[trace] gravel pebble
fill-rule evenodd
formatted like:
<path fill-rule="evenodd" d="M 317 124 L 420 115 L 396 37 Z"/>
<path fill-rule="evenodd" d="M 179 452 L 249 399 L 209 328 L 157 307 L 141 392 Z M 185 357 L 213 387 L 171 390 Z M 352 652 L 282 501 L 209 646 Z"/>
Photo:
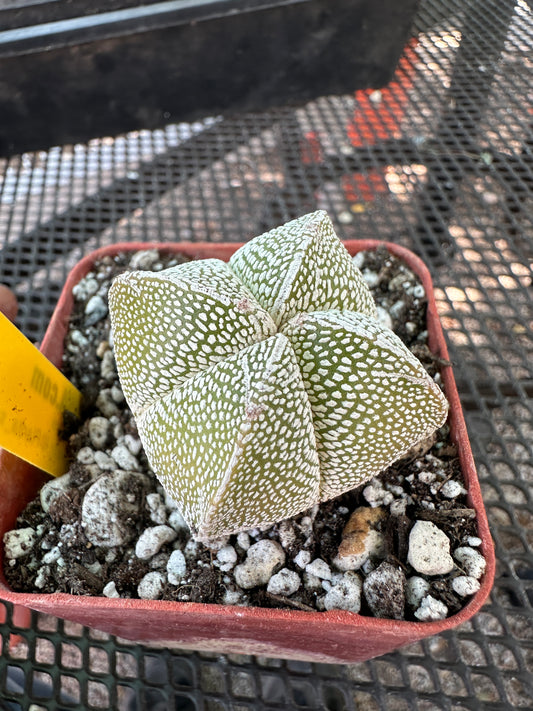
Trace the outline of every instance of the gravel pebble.
<path fill-rule="evenodd" d="M 128 471 L 138 471 L 140 468 L 138 460 L 128 449 L 125 445 L 116 445 L 111 452 L 112 457 L 121 469 Z"/>
<path fill-rule="evenodd" d="M 455 592 L 462 597 L 464 597 L 472 595 L 479 591 L 480 587 L 480 583 L 475 577 L 467 576 L 456 576 L 452 581 L 452 587 Z"/>
<path fill-rule="evenodd" d="M 458 496 L 466 493 L 466 491 L 462 485 L 458 482 L 454 480 L 449 480 L 442 485 L 440 489 L 441 494 L 447 498 L 452 499 Z"/>
<path fill-rule="evenodd" d="M 146 499 L 146 503 L 148 508 L 151 521 L 157 524 L 162 525 L 167 523 L 167 511 L 162 498 L 159 493 L 154 493 L 147 494 Z"/>
<path fill-rule="evenodd" d="M 293 560 L 296 565 L 302 569 L 304 569 L 310 563 L 311 559 L 311 553 L 306 550 L 300 550 Z"/>
<path fill-rule="evenodd" d="M 408 563 L 418 572 L 430 576 L 447 574 L 454 568 L 454 563 L 450 553 L 450 541 L 446 534 L 433 523 L 428 521 L 418 520 L 411 530 L 409 537 Z"/>
<path fill-rule="evenodd" d="M 112 598 L 116 598 L 120 597 L 116 587 L 115 581 L 111 580 L 103 587 L 102 593 L 105 597 Z"/>
<path fill-rule="evenodd" d="M 178 585 L 186 574 L 186 560 L 182 551 L 178 549 L 173 551 L 168 560 L 166 567 L 168 579 L 168 582 L 173 585 Z"/>
<path fill-rule="evenodd" d="M 360 569 L 369 559 L 383 557 L 384 547 L 384 538 L 380 531 L 376 530 L 377 523 L 385 516 L 385 510 L 381 507 L 359 507 L 353 512 L 344 528 L 337 554 L 333 561 L 334 566 L 338 569 L 343 571 Z"/>
<path fill-rule="evenodd" d="M 359 613 L 361 604 L 362 581 L 358 574 L 348 570 L 343 576 L 341 580 L 331 587 L 324 597 L 324 609 L 329 610 L 336 609 Z"/>
<path fill-rule="evenodd" d="M 138 586 L 137 589 L 138 594 L 141 599 L 151 600 L 155 600 L 160 597 L 164 587 L 165 581 L 165 575 L 157 571 L 153 571 L 148 573 L 143 577 Z"/>
<path fill-rule="evenodd" d="M 85 323 L 88 326 L 95 324 L 106 316 L 108 312 L 108 308 L 106 303 L 103 298 L 98 293 L 90 297 L 85 307 L 85 312 L 86 316 Z"/>
<path fill-rule="evenodd" d="M 230 571 L 235 565 L 238 559 L 238 557 L 234 547 L 230 545 L 226 545 L 219 550 L 216 557 L 217 562 L 219 567 L 221 571 L 226 572 Z"/>
<path fill-rule="evenodd" d="M 403 619 L 405 606 L 405 576 L 402 569 L 387 562 L 383 562 L 374 570 L 367 575 L 363 583 L 363 591 L 367 602 L 373 614 L 378 618 Z"/>
<path fill-rule="evenodd" d="M 36 530 L 30 527 L 27 527 L 6 532 L 3 538 L 6 558 L 11 559 L 15 559 L 23 557 L 30 553 L 36 541 Z"/>
<path fill-rule="evenodd" d="M 317 558 L 305 566 L 305 571 L 309 574 L 317 577 L 323 580 L 330 580 L 332 577 L 332 572 L 330 567 L 323 559 Z"/>
<path fill-rule="evenodd" d="M 414 614 L 417 619 L 421 621 L 435 621 L 445 619 L 448 614 L 448 608 L 444 603 L 436 599 L 430 595 L 426 595 L 422 600 L 419 608 L 416 610 Z"/>
<path fill-rule="evenodd" d="M 83 500 L 81 523 L 88 540 L 95 545 L 110 547 L 125 544 L 132 540 L 135 535 L 137 520 L 140 514 L 145 479 L 144 475 L 118 470 L 101 476 L 88 490 Z"/>
<path fill-rule="evenodd" d="M 235 567 L 235 579 L 240 588 L 249 589 L 259 585 L 266 585 L 277 569 L 282 567 L 285 561 L 285 554 L 282 547 L 278 542 L 266 539 L 262 539 L 250 547 L 247 552 L 247 556 L 244 563 Z"/>
<path fill-rule="evenodd" d="M 467 546 L 456 548 L 453 554 L 456 560 L 467 575 L 477 579 L 481 578 L 485 572 L 486 568 L 486 562 L 484 557 L 475 549 Z"/>
<path fill-rule="evenodd" d="M 406 595 L 406 600 L 409 605 L 414 608 L 418 608 L 421 604 L 422 600 L 430 591 L 430 585 L 428 581 L 419 576 L 412 576 L 407 579 L 405 591 Z"/>
<path fill-rule="evenodd" d="M 135 546 L 135 555 L 142 560 L 147 560 L 159 552 L 164 544 L 174 541 L 177 535 L 176 531 L 170 527 L 165 525 L 156 525 L 145 529 L 138 539 Z"/>
<path fill-rule="evenodd" d="M 267 592 L 278 595 L 289 596 L 295 593 L 301 587 L 301 579 L 297 572 L 284 568 L 272 576 L 269 581 L 267 587 Z"/>
<path fill-rule="evenodd" d="M 89 437 L 94 448 L 98 450 L 103 450 L 108 442 L 110 432 L 110 424 L 107 418 L 100 416 L 96 416 L 89 420 L 88 425 Z"/>
<path fill-rule="evenodd" d="M 50 506 L 54 500 L 69 488 L 71 481 L 70 474 L 68 474 L 52 479 L 44 484 L 40 491 L 40 501 L 43 512 L 48 513 Z"/>

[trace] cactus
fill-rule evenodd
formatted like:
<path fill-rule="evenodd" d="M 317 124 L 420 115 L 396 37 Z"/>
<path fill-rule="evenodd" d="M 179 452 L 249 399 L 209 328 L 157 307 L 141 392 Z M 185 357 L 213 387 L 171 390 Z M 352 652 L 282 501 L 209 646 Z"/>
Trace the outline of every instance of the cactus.
<path fill-rule="evenodd" d="M 378 323 L 373 298 L 358 269 L 337 237 L 326 213 L 319 211 L 285 224 L 244 244 L 227 263 L 213 259 L 194 261 L 157 272 L 129 272 L 116 277 L 109 296 L 116 361 L 124 393 L 135 419 L 150 465 L 171 497 L 177 502 L 197 539 L 204 540 L 255 527 L 266 527 L 353 488 L 376 475 L 444 423 L 448 402 L 426 371 L 395 334 Z"/>

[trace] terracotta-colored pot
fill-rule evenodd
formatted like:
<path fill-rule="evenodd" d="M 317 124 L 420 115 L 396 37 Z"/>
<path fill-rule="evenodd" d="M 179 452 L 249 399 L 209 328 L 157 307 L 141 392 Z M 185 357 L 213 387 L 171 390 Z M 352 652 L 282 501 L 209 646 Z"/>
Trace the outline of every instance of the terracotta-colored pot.
<path fill-rule="evenodd" d="M 9 589 L 0 573 L 0 597 L 13 603 L 64 618 L 132 640 L 191 649 L 243 653 L 335 663 L 352 663 L 372 658 L 461 624 L 477 612 L 487 598 L 493 582 L 495 563 L 494 551 L 459 399 L 451 368 L 444 366 L 442 374 L 445 391 L 450 404 L 451 437 L 457 445 L 470 506 L 476 510 L 478 527 L 487 567 L 480 589 L 459 613 L 441 621 L 429 622 L 396 621 L 366 617 L 344 611 L 312 612 L 180 602 L 115 599 L 56 594 L 15 593 Z M 43 341 L 41 351 L 59 367 L 73 302 L 72 288 L 91 268 L 96 259 L 120 252 L 156 248 L 166 252 L 179 252 L 194 258 L 216 257 L 227 260 L 240 245 L 199 243 L 157 244 L 133 243 L 106 247 L 96 251 L 78 263 L 69 276 Z M 14 526 L 17 515 L 36 494 L 47 477 L 41 472 L 3 451 L 0 455 L 0 537 Z M 429 272 L 419 258 L 405 248 L 385 243 L 389 251 L 402 259 L 422 280 L 428 299 L 427 323 L 430 349 L 443 360 L 449 357 L 438 316 Z M 351 254 L 383 244 L 375 240 L 345 242 Z M 0 545 L 0 571 L 3 551 Z"/>

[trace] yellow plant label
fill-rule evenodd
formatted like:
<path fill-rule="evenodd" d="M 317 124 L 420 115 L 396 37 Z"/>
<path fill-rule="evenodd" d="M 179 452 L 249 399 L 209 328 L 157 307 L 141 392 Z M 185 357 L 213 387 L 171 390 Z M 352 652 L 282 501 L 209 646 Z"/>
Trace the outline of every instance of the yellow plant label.
<path fill-rule="evenodd" d="M 67 470 L 66 443 L 61 436 L 65 412 L 80 415 L 81 394 L 68 380 L 4 315 L 0 313 L 0 446 L 54 476 L 61 476 Z"/>

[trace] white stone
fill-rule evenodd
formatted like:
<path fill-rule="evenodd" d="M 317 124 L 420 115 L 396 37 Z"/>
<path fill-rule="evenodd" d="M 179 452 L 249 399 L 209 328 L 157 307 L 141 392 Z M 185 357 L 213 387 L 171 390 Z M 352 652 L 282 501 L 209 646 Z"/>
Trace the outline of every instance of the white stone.
<path fill-rule="evenodd" d="M 454 563 L 450 553 L 450 542 L 445 533 L 430 521 L 418 520 L 411 530 L 409 537 L 408 563 L 418 572 L 427 575 L 443 575 L 450 572 L 454 568 Z"/>
<path fill-rule="evenodd" d="M 96 406 L 104 416 L 109 418 L 114 415 L 117 415 L 120 411 L 117 405 L 114 401 L 111 394 L 111 390 L 109 388 L 105 388 L 100 391 L 96 400 Z"/>
<path fill-rule="evenodd" d="M 385 490 L 381 482 L 377 479 L 372 479 L 368 485 L 363 490 L 363 495 L 366 501 L 374 508 L 380 506 L 387 506 L 395 499 L 392 493 Z"/>
<path fill-rule="evenodd" d="M 326 594 L 324 600 L 324 606 L 326 610 L 330 610 L 334 609 L 345 610 L 356 613 L 360 611 L 361 602 L 362 582 L 358 574 L 348 570 L 343 576 L 342 580 L 333 586 Z"/>
<path fill-rule="evenodd" d="M 228 605 L 238 605 L 242 600 L 242 595 L 240 591 L 234 590 L 226 590 L 224 593 L 223 604 Z"/>
<path fill-rule="evenodd" d="M 47 565 L 54 563 L 61 557 L 61 552 L 58 546 L 54 546 L 51 550 L 44 554 L 42 558 L 42 562 Z"/>
<path fill-rule="evenodd" d="M 120 468 L 126 471 L 138 471 L 140 468 L 138 460 L 128 449 L 125 445 L 117 445 L 111 452 L 112 457 Z"/>
<path fill-rule="evenodd" d="M 110 424 L 107 418 L 101 416 L 97 416 L 90 419 L 88 423 L 88 430 L 91 443 L 95 449 L 100 450 L 104 449 L 107 443 L 110 432 Z"/>
<path fill-rule="evenodd" d="M 98 293 L 90 297 L 85 307 L 85 313 L 87 317 L 86 322 L 91 325 L 96 323 L 107 315 L 108 311 L 107 305 L 103 298 Z"/>
<path fill-rule="evenodd" d="M 251 544 L 250 542 L 250 538 L 247 532 L 243 531 L 238 533 L 236 541 L 238 546 L 243 550 L 246 551 L 248 550 Z"/>
<path fill-rule="evenodd" d="M 308 572 L 304 571 L 303 576 L 303 580 L 305 588 L 309 590 L 314 591 L 322 589 L 322 580 L 318 577 Z"/>
<path fill-rule="evenodd" d="M 484 557 L 476 549 L 466 546 L 457 548 L 454 552 L 454 557 L 466 575 L 478 579 L 482 577 L 486 569 L 486 562 Z"/>
<path fill-rule="evenodd" d="M 269 581 L 267 587 L 268 592 L 276 595 L 289 596 L 295 593 L 301 585 L 301 580 L 299 575 L 294 571 L 287 568 L 283 568 L 277 573 L 272 576 Z"/>
<path fill-rule="evenodd" d="M 116 588 L 115 581 L 111 580 L 103 587 L 102 593 L 105 597 L 112 598 L 119 598 L 120 596 Z"/>
<path fill-rule="evenodd" d="M 167 523 L 167 512 L 162 497 L 157 493 L 151 493 L 146 496 L 146 501 L 150 514 L 150 519 L 155 523 L 161 525 Z"/>
<path fill-rule="evenodd" d="M 379 618 L 404 619 L 405 597 L 405 575 L 399 566 L 395 566 L 385 561 L 379 565 L 376 569 L 368 574 L 363 583 L 364 594 L 369 607 L 374 615 Z"/>
<path fill-rule="evenodd" d="M 166 567 L 168 579 L 168 582 L 173 585 L 178 585 L 182 580 L 186 573 L 186 560 L 182 551 L 178 549 L 173 551 L 168 560 Z"/>
<path fill-rule="evenodd" d="M 472 536 L 468 536 L 466 540 L 466 544 L 467 543 L 469 547 L 477 547 L 481 546 L 482 542 L 482 539 L 478 537 Z"/>
<path fill-rule="evenodd" d="M 238 557 L 234 547 L 230 545 L 226 545 L 221 548 L 217 553 L 216 559 L 219 567 L 221 571 L 226 572 L 232 569 L 235 565 L 238 559 Z"/>
<path fill-rule="evenodd" d="M 430 595 L 426 595 L 422 600 L 419 608 L 415 611 L 414 616 L 421 621 L 435 621 L 445 619 L 448 614 L 448 610 L 447 606 Z"/>
<path fill-rule="evenodd" d="M 184 531 L 188 531 L 189 528 L 186 522 L 181 513 L 178 509 L 174 509 L 169 513 L 167 522 L 176 532 Z M 167 508 L 168 510 L 168 503 Z"/>
<path fill-rule="evenodd" d="M 108 382 L 112 382 L 115 380 L 117 373 L 116 374 L 115 359 L 112 350 L 107 350 L 103 355 L 100 367 L 100 373 L 102 378 Z"/>
<path fill-rule="evenodd" d="M 152 527 L 145 529 L 138 539 L 135 546 L 135 553 L 138 558 L 142 560 L 147 560 L 159 552 L 164 544 L 174 541 L 177 535 L 176 531 L 171 527 L 164 525 L 157 525 Z"/>
<path fill-rule="evenodd" d="M 306 550 L 300 550 L 293 560 L 294 562 L 299 568 L 304 569 L 310 563 L 311 559 L 311 553 Z"/>
<path fill-rule="evenodd" d="M 424 470 L 418 473 L 418 479 L 422 482 L 426 484 L 430 484 L 434 482 L 436 480 L 436 476 L 435 472 L 427 470 Z"/>
<path fill-rule="evenodd" d="M 474 594 L 479 591 L 480 587 L 480 583 L 475 577 L 467 576 L 458 576 L 452 580 L 452 587 L 455 592 L 462 597 L 470 596 Z"/>
<path fill-rule="evenodd" d="M 83 301 L 98 291 L 99 284 L 95 277 L 91 276 L 87 276 L 82 279 L 73 287 L 72 292 L 76 300 Z"/>
<path fill-rule="evenodd" d="M 48 513 L 52 501 L 67 490 L 70 485 L 70 474 L 66 474 L 63 476 L 52 479 L 44 484 L 40 492 L 40 498 L 41 506 L 44 512 Z"/>
<path fill-rule="evenodd" d="M 406 600 L 408 604 L 414 608 L 419 608 L 423 598 L 429 593 L 430 587 L 429 582 L 419 576 L 412 576 L 406 580 Z"/>
<path fill-rule="evenodd" d="M 6 532 L 3 538 L 6 558 L 13 559 L 24 557 L 30 553 L 36 541 L 36 531 L 31 527 L 26 527 L 24 528 L 18 529 Z"/>
<path fill-rule="evenodd" d="M 102 471 L 112 471 L 118 468 L 117 464 L 106 452 L 100 451 L 96 451 L 94 454 L 94 460 L 98 467 Z"/>
<path fill-rule="evenodd" d="M 78 451 L 76 455 L 76 460 L 82 464 L 86 465 L 94 463 L 95 459 L 94 456 L 94 452 L 89 446 L 85 446 Z"/>
<path fill-rule="evenodd" d="M 137 589 L 138 594 L 141 599 L 152 600 L 158 599 L 161 595 L 165 582 L 165 577 L 161 572 L 153 571 L 148 573 L 143 577 L 138 586 Z"/>
<path fill-rule="evenodd" d="M 148 270 L 152 270 L 155 264 L 159 259 L 159 255 L 158 251 L 154 249 L 144 250 L 135 253 L 130 260 L 130 267 L 135 270 L 141 269 Z"/>
<path fill-rule="evenodd" d="M 323 580 L 328 580 L 332 578 L 332 572 L 330 567 L 323 559 L 317 558 L 305 566 L 306 572 L 319 578 Z"/>
<path fill-rule="evenodd" d="M 444 483 L 440 489 L 441 494 L 447 498 L 452 499 L 458 496 L 466 493 L 466 491 L 460 483 L 454 480 L 449 480 Z"/>
<path fill-rule="evenodd" d="M 129 433 L 124 436 L 124 443 L 130 452 L 135 456 L 136 456 L 140 453 L 142 448 L 142 444 L 140 438 L 136 437 Z"/>
<path fill-rule="evenodd" d="M 100 476 L 88 490 L 83 500 L 81 523 L 88 540 L 95 545 L 112 547 L 129 543 L 135 535 L 135 527 L 140 514 L 146 480 L 145 475 L 117 470 Z"/>
<path fill-rule="evenodd" d="M 282 567 L 285 561 L 285 554 L 280 544 L 275 541 L 267 539 L 261 539 L 250 547 L 247 552 L 247 556 L 245 562 L 235 567 L 235 579 L 237 583 L 241 588 L 248 589 L 260 585 L 265 585 L 276 570 Z"/>

